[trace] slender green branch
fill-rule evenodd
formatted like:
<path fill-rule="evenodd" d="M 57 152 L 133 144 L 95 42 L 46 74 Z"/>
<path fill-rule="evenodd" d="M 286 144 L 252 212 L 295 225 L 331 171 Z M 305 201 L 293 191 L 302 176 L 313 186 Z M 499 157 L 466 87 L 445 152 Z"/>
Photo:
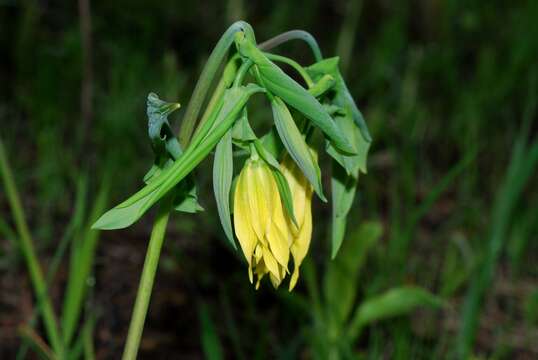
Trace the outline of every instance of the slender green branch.
<path fill-rule="evenodd" d="M 132 360 L 136 359 L 142 333 L 151 295 L 155 276 L 157 269 L 161 250 L 164 240 L 166 228 L 169 217 L 172 200 L 172 196 L 167 196 L 161 203 L 154 223 L 147 251 L 138 291 L 133 311 L 126 344 L 123 355 L 123 360 Z"/>
<path fill-rule="evenodd" d="M 42 310 L 44 325 L 47 333 L 48 339 L 56 355 L 62 359 L 64 351 L 57 322 L 52 305 L 47 293 L 47 286 L 40 266 L 38 260 L 31 235 L 26 221 L 25 216 L 4 149 L 2 141 L 0 139 L 0 173 L 4 179 L 5 191 L 10 204 L 16 226 L 19 236 L 21 249 L 25 258 L 29 273 L 39 305 L 42 306 Z"/>
<path fill-rule="evenodd" d="M 254 32 L 249 24 L 243 21 L 238 21 L 230 26 L 218 42 L 210 56 L 202 73 L 196 85 L 184 116 L 179 135 L 179 139 L 181 144 L 185 149 L 191 137 L 195 127 L 195 123 L 210 86 L 230 47 L 234 43 L 234 34 L 240 31 L 245 32 L 246 36 L 255 42 Z"/>
<path fill-rule="evenodd" d="M 323 58 L 321 50 L 317 42 L 313 36 L 309 33 L 305 31 L 301 30 L 292 30 L 283 33 L 272 38 L 258 45 L 261 50 L 267 51 L 282 44 L 291 40 L 301 40 L 307 43 L 311 49 L 313 53 L 316 62 L 321 61 Z"/>
<path fill-rule="evenodd" d="M 312 79 L 301 65 L 295 61 L 287 57 L 275 54 L 269 53 L 265 52 L 267 53 L 264 53 L 270 60 L 284 63 L 289 65 L 301 75 L 307 85 L 308 88 L 313 87 L 314 83 Z"/>
<path fill-rule="evenodd" d="M 252 60 L 249 59 L 244 62 L 243 63 L 237 72 L 237 74 L 234 80 L 233 87 L 237 87 L 240 86 L 249 70 L 253 64 Z"/>

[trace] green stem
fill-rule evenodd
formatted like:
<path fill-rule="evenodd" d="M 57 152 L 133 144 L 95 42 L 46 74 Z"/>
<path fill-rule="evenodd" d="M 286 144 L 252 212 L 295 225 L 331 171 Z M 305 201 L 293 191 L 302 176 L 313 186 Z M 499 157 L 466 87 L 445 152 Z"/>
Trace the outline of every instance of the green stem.
<path fill-rule="evenodd" d="M 275 54 L 265 52 L 264 55 L 268 58 L 273 61 L 281 62 L 289 65 L 297 71 L 301 76 L 304 80 L 308 88 L 312 87 L 314 84 L 313 80 L 311 78 L 306 71 L 300 64 L 293 60 L 287 57 Z"/>
<path fill-rule="evenodd" d="M 254 32 L 249 24 L 243 21 L 238 21 L 230 26 L 218 42 L 210 56 L 195 87 L 190 101 L 187 107 L 182 123 L 179 135 L 180 142 L 183 148 L 186 148 L 194 130 L 197 117 L 203 104 L 206 94 L 212 82 L 214 77 L 234 40 L 234 34 L 240 31 L 245 32 L 246 36 L 255 42 Z"/>
<path fill-rule="evenodd" d="M 291 40 L 300 40 L 304 41 L 308 44 L 312 51 L 316 62 L 322 61 L 323 57 L 321 51 L 317 42 L 313 36 L 309 33 L 305 31 L 301 30 L 290 30 L 292 31 L 285 32 L 270 39 L 258 45 L 258 48 L 264 51 L 269 50 Z"/>
<path fill-rule="evenodd" d="M 166 228 L 169 217 L 172 200 L 172 196 L 167 196 L 160 205 L 153 227 L 147 251 L 138 291 L 134 307 L 125 347 L 122 359 L 127 360 L 131 360 L 136 359 L 142 333 L 152 291 L 154 280 L 158 265 L 161 250 L 164 240 Z"/>
<path fill-rule="evenodd" d="M 246 75 L 253 64 L 253 60 L 247 59 L 241 66 L 237 72 L 237 74 L 234 80 L 233 87 L 239 87 L 242 83 Z"/>
<path fill-rule="evenodd" d="M 43 320 L 49 341 L 57 357 L 61 359 L 63 358 L 64 351 L 54 311 L 47 292 L 47 288 L 41 268 L 39 264 L 33 242 L 25 217 L 24 213 L 4 149 L 2 141 L 0 139 L 0 172 L 3 178 L 7 197 L 10 204 L 16 226 L 19 233 L 20 243 L 21 249 L 25 258 L 29 273 L 38 302 L 42 308 Z"/>

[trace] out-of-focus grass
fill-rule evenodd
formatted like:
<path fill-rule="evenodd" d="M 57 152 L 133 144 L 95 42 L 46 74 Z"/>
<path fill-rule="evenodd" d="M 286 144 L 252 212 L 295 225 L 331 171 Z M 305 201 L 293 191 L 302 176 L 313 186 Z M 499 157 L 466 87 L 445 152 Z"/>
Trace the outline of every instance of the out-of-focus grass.
<path fill-rule="evenodd" d="M 534 1 L 508 2 L 389 2 L 358 1 L 354 3 L 307 1 L 254 4 L 234 0 L 209 6 L 195 1 L 147 3 L 143 1 L 92 3 L 94 31 L 95 114 L 88 143 L 78 128 L 81 57 L 77 18 L 71 5 L 49 4 L 28 1 L 0 6 L 0 20 L 7 30 L 0 32 L 0 46 L 10 54 L 0 76 L 9 86 L 0 90 L 0 123 L 19 189 L 25 189 L 22 198 L 41 254 L 52 254 L 63 243 L 60 229 L 71 220 L 80 177 L 89 172 L 92 185 L 108 168 L 113 170 L 110 194 L 117 199 L 137 187 L 153 156 L 146 138 L 144 104 L 147 93 L 154 90 L 168 100 L 185 104 L 202 62 L 229 19 L 241 14 L 254 25 L 260 42 L 270 35 L 293 28 L 304 28 L 318 37 L 326 57 L 338 51 L 348 64 L 347 79 L 374 137 L 368 175 L 360 177 L 358 195 L 345 242 L 366 247 L 368 242 L 355 236 L 363 219 L 376 219 L 383 228 L 384 235 L 373 244 L 356 279 L 349 283 L 350 309 L 395 286 L 421 286 L 444 298 L 450 305 L 441 312 L 421 311 L 364 328 L 349 350 L 366 358 L 427 358 L 448 356 L 458 343 L 461 351 L 484 356 L 510 354 L 537 355 L 527 342 L 510 341 L 528 327 L 536 334 L 536 294 L 526 290 L 508 295 L 493 334 L 479 322 L 493 311 L 487 305 L 498 297 L 497 288 L 503 283 L 536 285 L 536 208 L 536 172 L 531 172 L 535 151 L 536 111 L 529 103 L 529 80 L 536 71 L 538 2 Z M 219 337 L 224 357 L 261 358 L 277 354 L 288 358 L 317 353 L 312 343 L 315 313 L 341 303 L 330 299 L 331 288 L 339 288 L 333 265 L 326 274 L 326 214 L 318 212 L 310 262 L 296 292 L 251 291 L 239 264 L 224 274 L 210 264 L 190 264 L 183 240 L 168 243 L 167 268 L 191 269 L 192 282 L 203 288 L 219 287 L 217 302 L 207 294 L 205 315 L 201 317 L 206 353 Z M 199 255 L 224 257 L 226 265 L 239 263 L 223 245 L 215 245 L 218 223 L 213 201 L 200 190 L 206 211 L 203 218 L 176 217 L 174 229 L 188 229 Z M 12 222 L 7 215 L 4 193 L 0 191 L 0 231 L 3 240 L 14 239 Z M 15 268 L 22 264 L 8 241 L 0 249 L 0 265 Z M 311 59 L 302 44 L 281 49 L 307 62 Z M 306 283 L 322 285 L 313 299 L 308 300 Z M 201 186 L 209 189 L 209 177 L 203 169 L 197 175 Z M 186 301 L 194 305 L 195 290 L 188 288 Z M 330 342 L 334 325 L 331 319 L 327 336 L 320 341 Z M 528 137 L 517 136 L 527 127 Z"/>

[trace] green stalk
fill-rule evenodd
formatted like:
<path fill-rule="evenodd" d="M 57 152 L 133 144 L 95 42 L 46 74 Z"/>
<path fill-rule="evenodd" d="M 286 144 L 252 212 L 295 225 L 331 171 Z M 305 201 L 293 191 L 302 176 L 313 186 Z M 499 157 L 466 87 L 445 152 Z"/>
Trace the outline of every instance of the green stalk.
<path fill-rule="evenodd" d="M 64 351 L 56 319 L 53 308 L 47 293 L 47 288 L 40 265 L 39 264 L 33 242 L 25 217 L 24 213 L 4 149 L 3 143 L 0 138 L 0 172 L 3 178 L 7 197 L 11 207 L 14 219 L 19 235 L 21 249 L 23 253 L 38 302 L 42 308 L 43 320 L 48 339 L 54 351 L 58 358 L 63 358 Z"/>
<path fill-rule="evenodd" d="M 311 78 L 306 71 L 300 64 L 293 60 L 287 57 L 275 54 L 265 52 L 264 55 L 269 59 L 273 61 L 281 62 L 289 65 L 295 70 L 299 73 L 304 80 L 308 88 L 311 88 L 314 84 L 313 80 Z"/>
<path fill-rule="evenodd" d="M 258 45 L 258 48 L 264 51 L 267 51 L 282 44 L 291 40 L 301 40 L 307 43 L 311 49 L 314 56 L 316 62 L 320 62 L 323 58 L 322 53 L 317 42 L 313 36 L 309 33 L 305 31 L 301 30 L 292 30 L 278 35 Z"/>
<path fill-rule="evenodd" d="M 147 251 L 143 269 L 129 329 L 127 340 L 122 359 L 127 360 L 132 360 L 136 359 L 137 354 L 143 329 L 153 285 L 165 234 L 167 224 L 172 204 L 172 196 L 167 196 L 160 205 L 153 227 Z"/>
<path fill-rule="evenodd" d="M 253 64 L 253 62 L 249 59 L 246 60 L 246 61 L 242 63 L 241 67 L 238 70 L 235 78 L 233 83 L 233 87 L 239 87 L 242 83 L 246 75 Z"/>

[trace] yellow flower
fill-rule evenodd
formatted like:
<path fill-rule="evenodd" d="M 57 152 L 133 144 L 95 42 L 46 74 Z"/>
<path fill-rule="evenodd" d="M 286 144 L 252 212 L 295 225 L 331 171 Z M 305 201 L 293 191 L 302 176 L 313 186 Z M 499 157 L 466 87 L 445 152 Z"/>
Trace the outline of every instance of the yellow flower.
<path fill-rule="evenodd" d="M 236 234 L 249 267 L 249 279 L 253 283 L 253 271 L 257 277 L 256 290 L 259 286 L 260 280 L 268 273 L 274 288 L 278 287 L 288 271 L 287 267 L 292 243 L 288 225 L 283 212 L 278 188 L 270 169 L 264 161 L 255 156 L 247 161 L 239 176 L 234 195 L 234 225 Z"/>
<path fill-rule="evenodd" d="M 311 204 L 313 188 L 289 156 L 281 164 L 281 170 L 289 185 L 291 191 L 294 210 L 297 223 L 296 225 L 284 211 L 275 180 L 269 166 L 255 155 L 247 160 L 244 167 L 239 175 L 234 196 L 234 226 L 237 237 L 248 264 L 248 272 L 251 283 L 256 274 L 256 289 L 258 289 L 261 279 L 268 273 L 274 287 L 277 288 L 288 273 L 288 263 L 291 253 L 294 263 L 294 269 L 290 279 L 289 290 L 293 290 L 298 280 L 300 266 L 308 251 L 312 233 L 312 221 Z"/>
<path fill-rule="evenodd" d="M 293 206 L 297 224 L 296 226 L 289 217 L 286 220 L 291 237 L 291 245 L 290 249 L 294 260 L 294 270 L 290 279 L 289 290 L 292 291 L 296 284 L 299 276 L 299 268 L 308 251 L 312 234 L 312 219 L 311 204 L 313 189 L 311 185 L 291 158 L 287 156 L 281 165 L 282 171 L 289 185 L 293 199 Z M 317 155 L 312 151 L 313 156 Z"/>

